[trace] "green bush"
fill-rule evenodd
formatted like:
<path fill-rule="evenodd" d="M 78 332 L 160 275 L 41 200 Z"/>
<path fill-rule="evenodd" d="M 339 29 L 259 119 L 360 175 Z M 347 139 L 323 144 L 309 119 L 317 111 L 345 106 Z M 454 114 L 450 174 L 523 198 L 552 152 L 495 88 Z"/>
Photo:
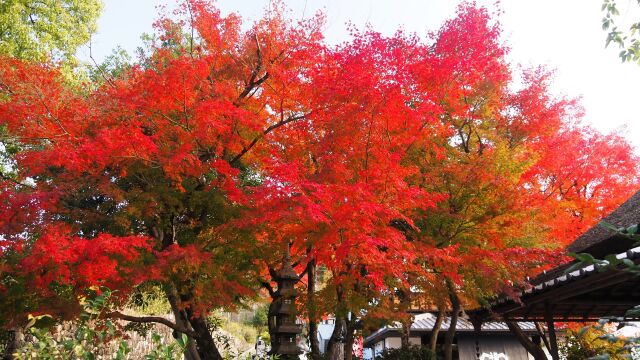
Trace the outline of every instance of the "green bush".
<path fill-rule="evenodd" d="M 153 315 L 163 315 L 171 313 L 171 307 L 162 288 L 158 285 L 150 284 L 152 285 L 139 286 L 131 296 L 126 308 L 130 308 L 142 314 Z"/>
<path fill-rule="evenodd" d="M 264 330 L 266 331 L 262 331 L 259 335 L 266 344 L 270 343 L 270 332 L 269 334 L 268 330 Z"/>
<path fill-rule="evenodd" d="M 630 355 L 630 350 L 626 345 L 624 340 L 614 336 L 602 328 L 594 327 L 586 327 L 578 331 L 571 330 L 567 331 L 564 341 L 559 347 L 560 353 L 563 354 L 563 358 L 567 360 L 602 359 L 619 360 L 628 359 Z"/>
<path fill-rule="evenodd" d="M 429 347 L 425 346 L 417 346 L 415 345 L 407 347 L 395 349 L 386 349 L 379 355 L 381 356 L 376 356 L 376 359 L 391 360 L 436 360 L 436 356 Z"/>

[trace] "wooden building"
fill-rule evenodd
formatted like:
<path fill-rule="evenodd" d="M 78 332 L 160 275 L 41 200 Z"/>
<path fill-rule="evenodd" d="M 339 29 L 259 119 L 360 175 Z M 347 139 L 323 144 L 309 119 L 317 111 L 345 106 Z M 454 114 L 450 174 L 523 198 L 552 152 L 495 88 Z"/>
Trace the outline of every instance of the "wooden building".
<path fill-rule="evenodd" d="M 454 358 L 462 360 L 528 360 L 529 356 L 526 350 L 511 332 L 506 324 L 501 322 L 485 322 L 480 329 L 475 328 L 471 322 L 462 318 L 457 322 L 454 349 Z M 371 349 L 365 359 L 373 359 L 383 351 L 390 348 L 401 348 L 400 324 L 382 327 L 367 337 L 364 341 L 364 347 Z M 436 315 L 432 313 L 424 313 L 415 316 L 410 333 L 410 345 L 428 345 L 436 319 Z M 538 335 L 535 325 L 531 322 L 525 322 L 521 325 L 524 332 L 535 342 Z M 448 328 L 450 319 L 446 318 L 441 327 L 440 337 L 443 338 Z"/>
<path fill-rule="evenodd" d="M 627 311 L 640 304 L 640 276 L 625 270 L 624 266 L 614 267 L 589 265 L 568 273 L 570 263 L 553 269 L 544 273 L 530 281 L 531 287 L 522 292 L 519 301 L 504 297 L 495 302 L 491 308 L 473 312 L 472 316 L 480 320 L 495 319 L 497 314 L 501 320 L 515 323 L 530 322 L 542 322 L 546 324 L 549 334 L 547 345 L 553 359 L 559 359 L 555 328 L 555 322 L 585 322 L 594 321 L 604 317 L 626 317 Z M 636 240 L 600 225 L 596 225 L 576 239 L 567 249 L 569 252 L 590 254 L 597 259 L 602 259 L 611 254 L 615 254 L 616 258 L 629 264 L 640 264 L 640 250 Z M 602 220 L 616 227 L 627 227 L 640 224 L 640 191 Z"/>

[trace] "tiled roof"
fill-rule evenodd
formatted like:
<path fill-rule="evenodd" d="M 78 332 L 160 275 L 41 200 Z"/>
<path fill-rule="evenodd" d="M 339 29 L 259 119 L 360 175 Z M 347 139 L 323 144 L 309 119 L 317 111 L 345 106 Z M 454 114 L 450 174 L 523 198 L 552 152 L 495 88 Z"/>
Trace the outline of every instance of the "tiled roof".
<path fill-rule="evenodd" d="M 529 289 L 525 290 L 521 293 L 521 296 L 530 296 L 544 291 L 550 288 L 564 285 L 582 278 L 587 277 L 598 272 L 598 267 L 594 265 L 590 265 L 568 273 L 563 273 L 549 280 L 537 284 Z M 634 260 L 640 259 L 640 247 L 636 247 L 623 253 L 617 254 L 616 257 L 621 260 L 625 259 Z M 513 300 L 507 297 L 500 297 L 493 305 L 500 305 L 509 302 L 513 302 Z"/>
<path fill-rule="evenodd" d="M 415 316 L 414 321 L 411 327 L 411 331 L 422 332 L 431 332 L 436 322 L 436 315 L 432 313 L 424 313 Z M 486 322 L 482 324 L 481 331 L 489 333 L 498 332 L 509 332 L 508 326 L 503 322 Z M 375 339 L 382 337 L 385 333 L 400 330 L 400 324 L 394 324 L 380 328 L 365 339 L 364 343 L 368 344 Z M 459 318 L 456 325 L 456 332 L 471 332 L 475 331 L 472 323 L 468 320 L 464 318 Z M 519 324 L 524 332 L 537 331 L 533 322 L 520 322 Z M 446 331 L 449 329 L 450 317 L 446 317 L 443 322 L 440 331 Z"/>
<path fill-rule="evenodd" d="M 629 248 L 630 240 L 619 236 L 612 230 L 596 224 L 579 237 L 566 248 L 571 252 L 588 252 L 596 256 L 602 257 L 607 254 L 620 252 Z M 603 221 L 617 227 L 626 227 L 640 223 L 640 190 L 619 207 L 604 218 Z"/>
<path fill-rule="evenodd" d="M 431 331 L 435 325 L 436 315 L 432 313 L 423 313 L 425 314 L 420 314 L 414 317 L 414 321 L 411 327 L 411 330 L 422 331 Z M 482 331 L 509 331 L 509 330 L 506 324 L 502 322 L 486 322 L 482 324 Z M 468 320 L 463 318 L 459 318 L 456 325 L 456 331 L 474 331 L 473 324 Z M 535 325 L 532 323 L 525 323 L 520 324 L 523 330 L 535 330 Z M 441 331 L 447 331 L 450 323 L 450 317 L 446 317 L 441 327 Z M 391 329 L 399 329 L 399 326 L 392 326 Z"/>

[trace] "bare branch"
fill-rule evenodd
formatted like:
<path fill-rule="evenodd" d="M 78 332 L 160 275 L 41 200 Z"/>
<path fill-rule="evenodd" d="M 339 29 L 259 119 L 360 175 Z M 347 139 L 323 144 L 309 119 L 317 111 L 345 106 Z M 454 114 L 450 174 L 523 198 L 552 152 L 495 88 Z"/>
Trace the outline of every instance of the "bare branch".
<path fill-rule="evenodd" d="M 186 334 L 192 338 L 196 338 L 197 334 L 193 330 L 187 329 L 176 324 L 167 319 L 162 317 L 152 316 L 142 316 L 142 317 L 127 315 L 122 313 L 118 311 L 113 312 L 109 313 L 105 316 L 112 318 L 133 322 L 144 323 L 157 323 L 162 324 L 178 332 Z"/>
<path fill-rule="evenodd" d="M 278 276 L 278 274 L 274 267 L 267 265 L 268 266 L 268 270 L 270 275 L 273 279 L 276 279 Z"/>
<path fill-rule="evenodd" d="M 186 3 L 188 11 L 190 18 L 190 57 L 193 58 L 193 54 L 194 34 L 194 18 L 191 6 L 191 3 L 187 0 Z"/>
<path fill-rule="evenodd" d="M 546 348 L 549 353 L 551 353 L 551 346 L 547 337 L 545 336 L 544 331 L 541 324 L 538 322 L 534 322 L 535 326 L 539 336 L 543 341 Z"/>
<path fill-rule="evenodd" d="M 115 85 L 112 80 L 98 64 L 97 62 L 94 58 L 92 54 L 92 40 L 91 37 L 88 45 L 89 49 L 89 57 L 92 61 L 95 67 L 103 78 L 111 87 L 115 87 Z"/>
<path fill-rule="evenodd" d="M 230 164 L 234 164 L 236 162 L 258 143 L 258 141 L 271 132 L 276 129 L 291 122 L 303 119 L 310 115 L 310 113 L 306 113 L 308 114 L 304 114 L 293 116 L 291 116 L 272 125 L 267 128 L 260 134 L 253 139 L 248 146 L 244 147 L 240 153 L 233 158 L 230 162 Z"/>
<path fill-rule="evenodd" d="M 238 97 L 234 103 L 237 105 L 245 98 L 255 89 L 267 80 L 269 76 L 269 73 L 267 73 L 258 79 L 258 75 L 263 68 L 263 58 L 259 42 L 258 35 L 254 33 L 254 40 L 256 44 L 256 55 L 257 57 L 256 64 L 252 71 L 248 82 L 247 82 L 245 87 Z"/>
<path fill-rule="evenodd" d="M 0 179 L 9 181 L 14 183 L 17 185 L 27 187 L 33 189 L 37 188 L 36 187 L 27 183 L 25 183 L 21 182 L 14 178 L 8 175 L 1 171 L 0 172 Z"/>
<path fill-rule="evenodd" d="M 298 275 L 298 279 L 302 279 L 303 277 L 309 273 L 309 266 L 307 266 L 309 265 L 305 266 L 304 270 L 299 274 Z"/>
<path fill-rule="evenodd" d="M 259 282 L 263 288 L 264 287 L 267 290 L 271 298 L 275 298 L 275 292 L 273 288 L 269 282 L 261 278 L 260 277 Z"/>

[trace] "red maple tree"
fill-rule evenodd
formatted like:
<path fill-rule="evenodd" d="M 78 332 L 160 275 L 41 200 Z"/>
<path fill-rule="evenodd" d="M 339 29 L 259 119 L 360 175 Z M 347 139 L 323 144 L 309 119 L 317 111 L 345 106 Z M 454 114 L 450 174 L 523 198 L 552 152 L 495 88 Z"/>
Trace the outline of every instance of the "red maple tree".
<path fill-rule="evenodd" d="M 220 307 L 232 307 L 259 294 L 261 285 L 273 291 L 271 277 L 288 251 L 298 271 L 307 274 L 307 304 L 323 301 L 325 307 L 306 309 L 311 323 L 328 311 L 348 323 L 365 308 L 375 317 L 398 309 L 384 299 L 419 288 L 427 302 L 446 307 L 467 306 L 499 292 L 557 258 L 557 250 L 622 201 L 638 186 L 631 147 L 619 137 L 602 135 L 580 124 L 576 102 L 550 95 L 547 71 L 527 71 L 522 89 L 513 91 L 511 66 L 505 59 L 508 50 L 500 41 L 500 29 L 485 9 L 466 4 L 428 41 L 400 32 L 388 38 L 372 31 L 354 32 L 352 41 L 331 48 L 322 41 L 322 15 L 300 23 L 285 19 L 281 5 L 243 32 L 238 15 L 224 16 L 206 1 L 190 0 L 183 4 L 176 18 L 162 17 L 156 24 L 158 35 L 143 61 L 98 84 L 69 85 L 53 63 L 28 63 L 8 58 L 0 59 L 0 120 L 6 131 L 5 139 L 21 149 L 6 165 L 16 173 L 0 178 L 0 252 L 0 274 L 11 281 L 0 282 L 1 307 L 17 309 L 3 319 L 9 324 L 21 321 L 25 312 L 49 312 L 71 317 L 78 310 L 76 298 L 87 286 L 104 285 L 116 290 L 123 302 L 136 286 L 151 282 L 162 285 L 176 320 L 162 322 L 194 339 L 187 351 L 191 358 L 221 359 L 208 328 L 207 312 Z M 319 265 L 332 274 L 325 290 L 316 293 L 312 274 Z M 111 316 L 132 321 L 154 321 L 114 311 Z M 353 322 L 346 333 L 353 335 Z"/>

